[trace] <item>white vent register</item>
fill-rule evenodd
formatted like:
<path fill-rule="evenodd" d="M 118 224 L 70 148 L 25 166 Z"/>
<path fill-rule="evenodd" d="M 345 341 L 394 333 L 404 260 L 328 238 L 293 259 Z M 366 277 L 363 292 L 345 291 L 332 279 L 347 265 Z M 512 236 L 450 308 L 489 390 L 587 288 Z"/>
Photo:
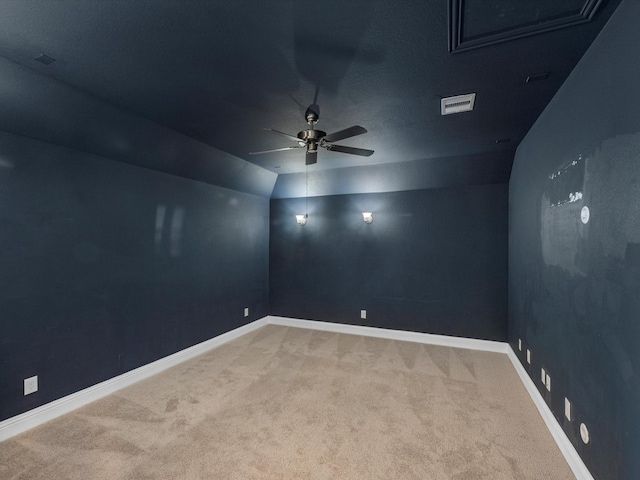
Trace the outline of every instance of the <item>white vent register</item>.
<path fill-rule="evenodd" d="M 472 93 L 470 94 L 460 95 L 441 99 L 441 115 L 446 115 L 464 112 L 473 110 L 474 107 L 476 94 Z"/>

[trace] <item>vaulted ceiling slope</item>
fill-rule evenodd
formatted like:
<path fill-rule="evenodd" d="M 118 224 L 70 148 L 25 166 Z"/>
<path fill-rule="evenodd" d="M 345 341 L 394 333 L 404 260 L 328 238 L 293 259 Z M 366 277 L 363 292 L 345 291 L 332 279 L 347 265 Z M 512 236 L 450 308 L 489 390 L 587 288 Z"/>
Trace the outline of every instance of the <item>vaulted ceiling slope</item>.
<path fill-rule="evenodd" d="M 289 139 L 262 129 L 270 128 L 294 134 L 307 128 L 303 114 L 311 103 L 321 112 L 317 128 L 330 133 L 354 125 L 363 125 L 369 132 L 338 143 L 376 151 L 370 158 L 320 150 L 318 163 L 309 167 L 309 174 L 315 177 L 315 194 L 356 193 L 508 182 L 514 150 L 620 2 L 604 0 L 590 22 L 456 53 L 449 52 L 448 7 L 458 7 L 472 40 L 487 33 L 506 32 L 515 25 L 535 26 L 582 8 L 583 0 L 532 1 L 521 11 L 512 0 L 479 0 L 333 1 L 254 0 L 214 1 L 141 0 L 133 1 L 3 0 L 0 4 L 0 129 L 185 177 L 259 195 L 281 197 L 301 195 L 304 149 L 252 156 L 248 152 L 294 145 Z M 441 97 L 477 92 L 475 108 L 471 113 L 440 116 Z M 42 53 L 55 60 L 49 64 L 36 60 Z M 543 74 L 540 80 L 527 82 L 528 77 Z"/>

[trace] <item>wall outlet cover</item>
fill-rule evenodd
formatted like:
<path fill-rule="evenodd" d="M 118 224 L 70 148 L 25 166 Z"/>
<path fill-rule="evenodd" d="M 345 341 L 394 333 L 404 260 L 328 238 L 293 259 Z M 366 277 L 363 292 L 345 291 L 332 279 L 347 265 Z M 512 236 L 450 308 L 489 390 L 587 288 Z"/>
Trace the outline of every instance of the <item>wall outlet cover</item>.
<path fill-rule="evenodd" d="M 366 315 L 366 310 L 361 310 L 360 316 L 361 314 L 361 319 L 365 319 L 367 318 Z"/>
<path fill-rule="evenodd" d="M 547 373 L 546 378 L 545 385 L 547 390 L 550 392 L 551 390 L 551 379 L 549 375 Z"/>
<path fill-rule="evenodd" d="M 526 350 L 527 363 L 530 364 L 531 364 L 531 353 L 529 349 Z"/>
<path fill-rule="evenodd" d="M 249 308 L 247 307 L 248 308 L 244 308 L 244 317 L 248 317 L 249 315 Z"/>
<path fill-rule="evenodd" d="M 571 420 L 571 404 L 569 400 L 565 397 L 565 416 L 570 422 Z"/>
<path fill-rule="evenodd" d="M 37 376 L 33 376 L 26 379 L 24 379 L 24 394 L 25 396 L 33 393 L 38 391 L 38 378 Z"/>

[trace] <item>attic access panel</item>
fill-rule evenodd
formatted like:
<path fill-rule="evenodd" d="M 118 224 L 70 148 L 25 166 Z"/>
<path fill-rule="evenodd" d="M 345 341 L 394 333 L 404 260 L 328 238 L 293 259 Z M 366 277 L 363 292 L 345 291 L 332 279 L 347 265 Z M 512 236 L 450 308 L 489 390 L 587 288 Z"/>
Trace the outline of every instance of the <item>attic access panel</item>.
<path fill-rule="evenodd" d="M 593 17 L 604 0 L 547 0 L 525 1 L 501 0 L 449 0 L 449 51 L 456 53 L 536 34 L 589 22 Z"/>

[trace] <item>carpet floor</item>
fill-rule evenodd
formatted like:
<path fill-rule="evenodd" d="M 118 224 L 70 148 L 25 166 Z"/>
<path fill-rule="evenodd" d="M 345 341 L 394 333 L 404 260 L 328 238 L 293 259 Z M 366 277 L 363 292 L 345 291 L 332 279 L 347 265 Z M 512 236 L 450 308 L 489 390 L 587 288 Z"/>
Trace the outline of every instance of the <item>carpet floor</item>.
<path fill-rule="evenodd" d="M 0 443 L 0 478 L 8 480 L 193 479 L 366 479 L 475 480 L 574 479 L 573 475 L 506 355 L 360 336 L 268 325 L 157 375 L 15 437 Z"/>

